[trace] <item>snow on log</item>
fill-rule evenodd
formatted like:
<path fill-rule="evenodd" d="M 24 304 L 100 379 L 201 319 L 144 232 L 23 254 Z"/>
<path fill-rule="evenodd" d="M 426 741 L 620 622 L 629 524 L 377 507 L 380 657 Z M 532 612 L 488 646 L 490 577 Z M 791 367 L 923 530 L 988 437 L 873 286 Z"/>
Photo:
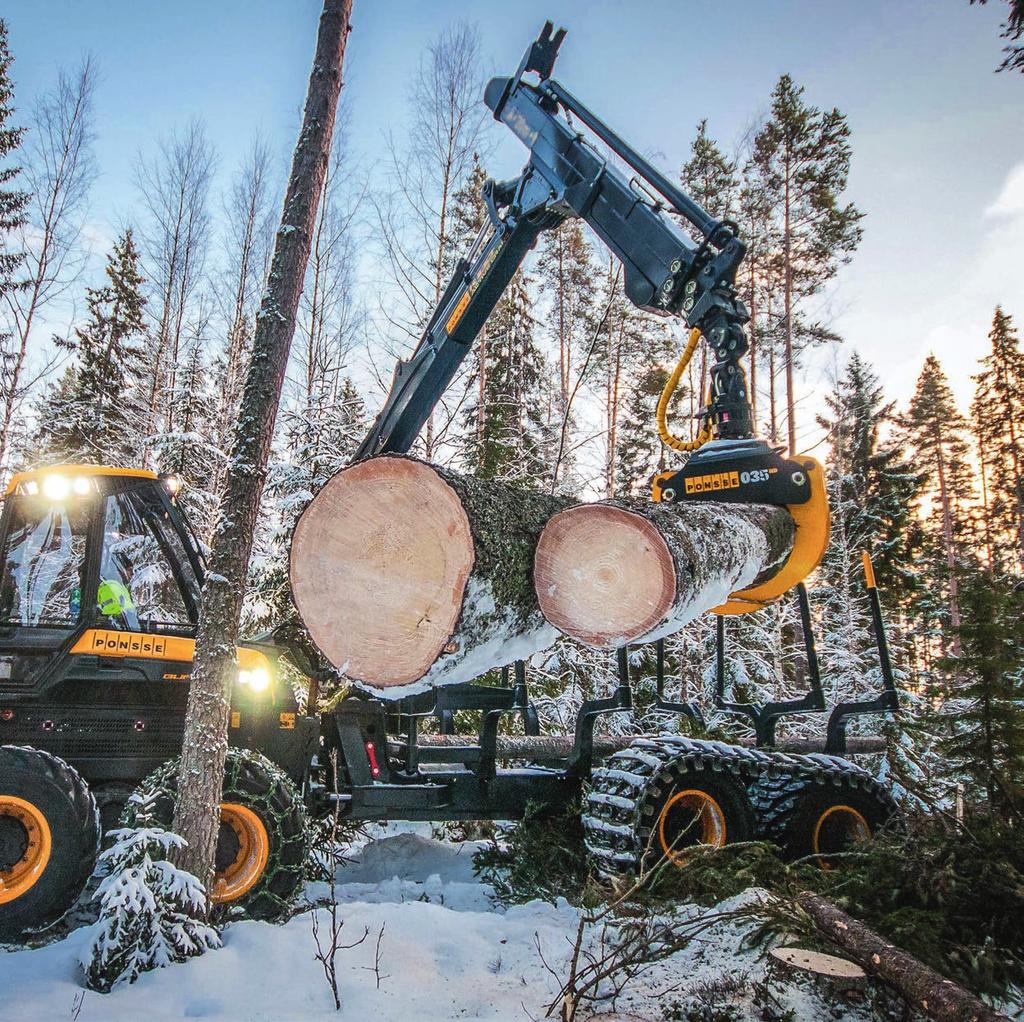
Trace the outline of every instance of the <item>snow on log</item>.
<path fill-rule="evenodd" d="M 767 506 L 705 503 L 657 503 L 620 499 L 594 504 L 580 504 L 556 513 L 544 529 L 537 547 L 534 573 L 539 605 L 547 620 L 559 630 L 588 645 L 604 649 L 653 640 L 675 632 L 688 621 L 724 602 L 729 594 L 771 576 L 791 551 L 795 526 L 787 510 Z"/>
<path fill-rule="evenodd" d="M 549 518 L 570 503 L 565 499 L 465 477 L 408 457 L 387 455 L 361 462 L 339 471 L 315 497 L 296 524 L 290 554 L 291 585 L 297 610 L 313 641 L 346 678 L 390 698 L 442 685 L 469 681 L 490 669 L 529 656 L 553 644 L 558 634 L 540 613 L 532 581 L 533 557 L 538 537 Z"/>

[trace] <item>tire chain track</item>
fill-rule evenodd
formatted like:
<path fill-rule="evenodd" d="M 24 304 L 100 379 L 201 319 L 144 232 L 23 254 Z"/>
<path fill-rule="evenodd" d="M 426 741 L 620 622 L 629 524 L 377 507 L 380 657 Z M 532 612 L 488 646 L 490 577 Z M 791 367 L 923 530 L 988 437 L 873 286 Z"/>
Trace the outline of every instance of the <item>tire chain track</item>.
<path fill-rule="evenodd" d="M 692 770 L 732 774 L 746 789 L 756 816 L 758 838 L 775 831 L 774 820 L 790 811 L 808 784 L 828 784 L 866 789 L 895 810 L 896 805 L 886 788 L 866 770 L 840 757 L 821 753 L 799 755 L 734 746 L 721 742 L 671 736 L 638 739 L 627 749 L 613 755 L 592 771 L 583 817 L 586 847 L 599 874 L 614 877 L 639 870 L 661 800 L 682 772 Z"/>

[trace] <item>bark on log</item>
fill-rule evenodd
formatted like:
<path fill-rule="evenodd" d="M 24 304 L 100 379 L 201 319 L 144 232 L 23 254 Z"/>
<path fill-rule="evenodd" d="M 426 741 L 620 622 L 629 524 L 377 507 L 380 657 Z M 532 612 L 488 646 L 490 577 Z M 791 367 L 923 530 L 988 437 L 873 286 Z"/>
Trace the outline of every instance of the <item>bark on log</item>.
<path fill-rule="evenodd" d="M 903 996 L 907 1002 L 937 1022 L 1009 1022 L 1007 1016 L 994 1010 L 972 994 L 882 938 L 863 923 L 855 919 L 824 898 L 806 891 L 797 897 L 797 903 L 810 917 L 819 931 L 846 952 L 869 972 L 876 975 Z"/>
<path fill-rule="evenodd" d="M 651 641 L 677 631 L 682 625 L 725 601 L 729 594 L 771 574 L 791 551 L 795 528 L 790 514 L 782 508 L 705 503 L 655 504 L 634 500 L 616 500 L 595 504 L 574 506 L 551 517 L 538 543 L 534 572 L 539 604 L 546 618 L 559 630 L 588 645 L 600 648 L 615 648 L 630 643 Z"/>
<path fill-rule="evenodd" d="M 577 594 L 590 617 L 641 606 L 648 619 L 643 628 L 615 626 L 603 636 L 563 629 L 596 645 L 615 645 L 609 637 L 633 642 L 644 631 L 666 634 L 713 606 L 785 555 L 793 538 L 792 520 L 784 510 L 723 505 L 646 505 L 639 501 L 570 507 L 570 500 L 465 477 L 412 458 L 390 455 L 347 466 L 327 483 L 301 516 L 292 539 L 290 572 L 293 595 L 302 622 L 325 656 L 350 680 L 393 698 L 441 685 L 469 681 L 490 669 L 529 656 L 553 644 L 569 613 L 544 617 L 542 601 Z M 545 560 L 537 542 L 551 533 L 551 522 L 585 522 L 585 535 L 574 528 Z"/>
<path fill-rule="evenodd" d="M 333 477 L 312 501 L 296 525 L 291 547 L 290 570 L 293 595 L 301 620 L 320 649 L 343 675 L 365 687 L 395 697 L 439 685 L 469 681 L 488 670 L 528 656 L 553 644 L 558 634 L 540 613 L 532 582 L 533 555 L 540 533 L 550 516 L 570 503 L 564 499 L 464 477 L 408 457 L 385 455 L 347 467 Z"/>

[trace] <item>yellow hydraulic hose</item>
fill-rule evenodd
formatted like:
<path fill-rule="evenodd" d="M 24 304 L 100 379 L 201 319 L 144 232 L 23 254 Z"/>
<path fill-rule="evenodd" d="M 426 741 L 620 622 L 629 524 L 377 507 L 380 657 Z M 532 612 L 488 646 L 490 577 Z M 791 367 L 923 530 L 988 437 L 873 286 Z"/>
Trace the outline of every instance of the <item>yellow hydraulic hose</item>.
<path fill-rule="evenodd" d="M 711 438 L 710 430 L 706 427 L 701 428 L 696 438 L 691 441 L 682 440 L 669 431 L 667 423 L 668 405 L 678 386 L 682 376 L 689 364 L 701 336 L 700 328 L 692 328 L 686 346 L 676 366 L 665 385 L 657 405 L 656 418 L 658 432 L 661 439 L 666 445 L 675 450 L 684 452 L 693 451 L 702 446 Z"/>

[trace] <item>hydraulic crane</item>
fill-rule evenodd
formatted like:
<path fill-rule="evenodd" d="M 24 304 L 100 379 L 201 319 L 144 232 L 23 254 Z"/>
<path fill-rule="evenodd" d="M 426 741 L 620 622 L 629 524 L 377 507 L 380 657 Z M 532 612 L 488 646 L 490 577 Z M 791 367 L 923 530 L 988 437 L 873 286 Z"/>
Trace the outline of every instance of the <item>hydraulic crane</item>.
<path fill-rule="evenodd" d="M 896 709 L 896 695 L 869 561 L 865 562 L 884 686 L 879 698 L 834 706 L 821 753 L 799 742 L 786 753 L 775 741 L 775 723 L 786 715 L 824 710 L 803 580 L 820 560 L 828 535 L 828 510 L 821 467 L 808 456 L 785 456 L 755 437 L 744 363 L 748 315 L 733 283 L 745 249 L 734 223 L 716 220 L 681 192 L 550 75 L 564 33 L 547 24 L 513 76 L 490 81 L 484 101 L 531 151 L 519 178 L 483 187 L 488 220 L 447 287 L 412 356 L 397 366 L 390 394 L 354 460 L 409 449 L 538 236 L 572 217 L 582 219 L 623 263 L 625 295 L 641 310 L 685 319 L 691 334 L 658 406 L 658 433 L 672 449 L 691 455 L 681 467 L 653 478 L 654 500 L 768 503 L 788 508 L 797 526 L 793 553 L 770 582 L 732 595 L 719 609 L 715 706 L 751 718 L 756 748 L 665 733 L 643 737 L 594 733 L 599 717 L 632 710 L 629 656 L 618 649 L 619 684 L 612 697 L 584 700 L 572 735 L 541 735 L 522 660 L 515 664 L 514 683 L 452 686 L 395 705 L 354 693 L 321 709 L 315 696 L 319 669 L 283 632 L 241 644 L 230 710 L 228 755 L 213 901 L 233 903 L 260 917 L 278 915 L 304 880 L 304 807 L 319 815 L 336 808 L 352 819 L 466 820 L 519 818 L 531 804 L 563 807 L 582 797 L 586 848 L 600 873 L 628 873 L 660 856 L 685 866 L 691 846 L 768 838 L 792 857 L 830 858 L 885 825 L 896 809 L 890 793 L 866 771 L 831 753 L 846 752 L 845 723 L 850 716 Z M 170 826 L 205 563 L 178 499 L 178 481 L 138 469 L 68 465 L 23 472 L 10 480 L 0 516 L 0 940 L 15 939 L 54 922 L 76 901 L 91 871 L 103 830 L 124 806 L 126 824 Z M 726 701 L 724 616 L 756 610 L 795 587 L 804 626 L 810 690 L 798 699 L 758 706 Z M 665 420 L 669 399 L 702 336 L 715 355 L 695 440 L 675 438 Z M 701 718 L 697 707 L 664 699 L 664 643 L 657 643 L 656 712 Z M 308 679 L 305 707 L 277 670 L 282 654 Z M 452 734 L 457 711 L 480 712 L 479 734 Z M 569 121 L 580 122 L 615 155 L 607 157 Z M 508 718 L 521 718 L 525 735 L 499 733 Z M 676 224 L 677 215 L 693 229 L 696 241 Z"/>
<path fill-rule="evenodd" d="M 735 291 L 735 277 L 746 250 L 734 221 L 715 219 L 672 183 L 550 75 L 565 32 L 548 22 L 512 77 L 491 79 L 484 94 L 487 106 L 531 151 L 520 177 L 504 182 L 487 181 L 482 192 L 489 217 L 467 255 L 460 260 L 410 359 L 398 364 L 386 403 L 353 460 L 390 452 L 407 452 L 450 383 L 494 307 L 540 235 L 575 217 L 586 223 L 622 263 L 625 295 L 639 308 L 658 315 L 684 318 L 690 329 L 688 343 L 659 403 L 657 425 L 662 440 L 675 450 L 691 454 L 684 467 L 657 475 L 651 487 L 654 500 L 762 503 L 788 507 L 797 525 L 796 541 L 787 562 L 771 581 L 732 596 L 719 613 L 744 613 L 761 608 L 802 581 L 821 560 L 828 538 L 828 508 L 822 468 L 812 457 L 786 457 L 754 437 L 749 386 L 743 362 L 749 348 L 745 330 L 750 315 Z M 706 403 L 700 413 L 696 440 L 682 441 L 671 433 L 664 418 L 670 397 L 702 336 L 714 354 Z M 570 117 L 582 123 L 633 175 L 629 176 L 570 123 Z M 677 225 L 674 215 L 682 218 L 701 240 L 695 241 Z"/>

